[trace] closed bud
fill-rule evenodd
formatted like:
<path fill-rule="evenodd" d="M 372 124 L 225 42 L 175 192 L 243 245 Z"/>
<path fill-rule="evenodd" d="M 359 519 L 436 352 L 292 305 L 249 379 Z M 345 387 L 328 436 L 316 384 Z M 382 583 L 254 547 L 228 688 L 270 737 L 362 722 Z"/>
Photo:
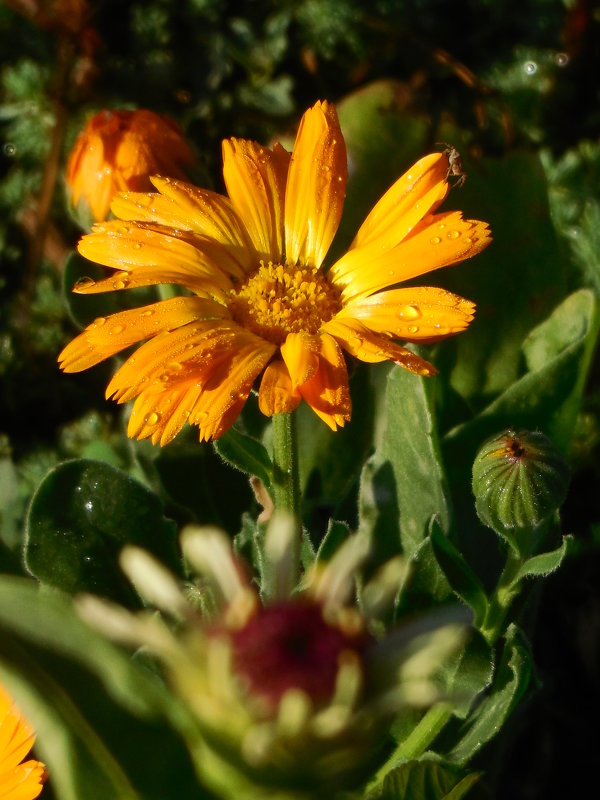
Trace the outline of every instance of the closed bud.
<path fill-rule="evenodd" d="M 194 165 L 194 156 L 177 124 L 168 117 L 143 109 L 133 110 L 105 110 L 91 117 L 77 139 L 68 159 L 65 178 L 70 201 L 84 227 L 89 227 L 90 220 L 100 222 L 108 217 L 112 199 L 117 192 L 148 192 L 154 190 L 150 178 L 157 175 L 179 179 L 186 179 L 185 169 Z"/>
<path fill-rule="evenodd" d="M 509 430 L 488 440 L 478 452 L 473 467 L 473 491 L 475 496 L 477 513 L 482 522 L 504 537 L 518 550 L 522 549 L 519 542 L 519 531 L 532 530 L 548 519 L 551 514 L 558 509 L 565 499 L 569 478 L 569 469 L 563 457 L 551 440 L 541 432 L 522 431 L 517 433 Z"/>

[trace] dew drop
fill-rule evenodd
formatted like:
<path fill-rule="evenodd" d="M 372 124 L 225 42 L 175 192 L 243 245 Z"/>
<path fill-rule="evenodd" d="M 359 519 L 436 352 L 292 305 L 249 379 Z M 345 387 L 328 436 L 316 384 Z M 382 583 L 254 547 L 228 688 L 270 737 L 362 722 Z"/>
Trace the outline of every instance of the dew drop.
<path fill-rule="evenodd" d="M 151 412 L 150 414 L 145 417 L 145 423 L 151 426 L 155 425 L 159 422 L 160 418 L 160 414 L 156 412 Z"/>
<path fill-rule="evenodd" d="M 452 230 L 447 233 L 447 237 L 450 239 L 454 240 L 460 237 L 460 232 L 457 230 Z"/>
<path fill-rule="evenodd" d="M 172 361 L 166 365 L 166 369 L 167 369 L 173 372 L 177 372 L 182 371 L 183 367 L 181 363 L 176 361 Z"/>
<path fill-rule="evenodd" d="M 464 241 L 465 244 L 471 244 L 473 241 L 474 240 L 470 237 L 464 237 L 463 241 Z"/>
<path fill-rule="evenodd" d="M 113 334 L 118 334 L 122 333 L 125 329 L 123 325 L 116 325 L 111 329 L 110 333 Z"/>
<path fill-rule="evenodd" d="M 100 327 L 104 325 L 107 319 L 103 317 L 99 317 L 94 320 L 93 325 L 94 328 Z"/>
<path fill-rule="evenodd" d="M 116 290 L 120 290 L 125 288 L 127 284 L 126 283 L 126 282 L 121 279 L 113 282 L 113 288 Z"/>
<path fill-rule="evenodd" d="M 135 250 L 140 250 L 142 246 L 142 243 L 138 242 L 135 242 L 133 246 Z"/>
<path fill-rule="evenodd" d="M 141 314 L 142 317 L 149 317 L 153 315 L 155 313 L 153 309 L 148 309 L 144 311 Z"/>
<path fill-rule="evenodd" d="M 406 320 L 416 320 L 421 316 L 421 312 L 417 306 L 412 305 L 400 306 L 396 314 L 400 317 Z"/>
<path fill-rule="evenodd" d="M 80 277 L 76 282 L 73 288 L 73 291 L 78 291 L 89 288 L 96 285 L 96 281 L 89 277 Z"/>
<path fill-rule="evenodd" d="M 538 68 L 536 63 L 532 61 L 528 61 L 524 66 L 524 69 L 526 73 L 526 74 L 531 75 L 535 74 Z"/>
<path fill-rule="evenodd" d="M 408 332 L 412 334 L 413 334 L 417 333 L 419 329 L 418 326 L 414 325 L 412 325 L 408 327 Z"/>
<path fill-rule="evenodd" d="M 441 238 L 439 236 L 435 236 L 430 239 L 430 244 L 435 245 L 439 244 L 441 242 Z"/>
<path fill-rule="evenodd" d="M 560 67 L 566 67 L 569 62 L 569 58 L 568 54 L 562 52 L 555 55 L 555 63 Z"/>
<path fill-rule="evenodd" d="M 14 158 L 17 152 L 17 147 L 12 143 L 8 142 L 3 145 L 3 151 L 4 155 L 10 158 Z"/>

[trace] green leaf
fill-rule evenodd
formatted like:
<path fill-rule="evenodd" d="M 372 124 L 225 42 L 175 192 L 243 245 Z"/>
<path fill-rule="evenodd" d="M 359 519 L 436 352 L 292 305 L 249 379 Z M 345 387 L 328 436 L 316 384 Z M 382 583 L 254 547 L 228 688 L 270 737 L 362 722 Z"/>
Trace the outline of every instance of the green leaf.
<path fill-rule="evenodd" d="M 433 551 L 440 567 L 452 588 L 460 598 L 472 608 L 475 615 L 474 624 L 477 628 L 485 617 L 488 607 L 488 600 L 484 589 L 479 579 L 465 560 L 461 553 L 443 533 L 435 521 L 430 534 Z"/>
<path fill-rule="evenodd" d="M 230 428 L 221 438 L 214 442 L 214 446 L 218 454 L 228 463 L 235 468 L 248 475 L 258 477 L 267 488 L 271 486 L 273 466 L 269 455 L 265 447 L 258 441 L 234 428 Z"/>
<path fill-rule="evenodd" d="M 557 570 L 562 563 L 569 549 L 571 543 L 574 541 L 572 536 L 568 535 L 563 538 L 561 546 L 552 551 L 539 554 L 528 559 L 521 566 L 515 577 L 514 584 L 527 577 L 543 577 Z"/>
<path fill-rule="evenodd" d="M 429 758 L 420 760 L 409 761 L 401 765 L 387 775 L 381 788 L 377 791 L 368 795 L 368 800 L 460 800 L 479 779 L 480 773 L 466 773 L 452 764 L 446 764 Z"/>
<path fill-rule="evenodd" d="M 492 680 L 494 672 L 494 656 L 491 648 L 483 636 L 474 629 L 467 644 L 457 654 L 443 670 L 444 690 L 452 704 L 452 710 L 455 716 L 465 719 L 479 694 L 488 687 Z"/>
<path fill-rule="evenodd" d="M 180 569 L 176 545 L 176 529 L 174 523 L 164 517 L 159 498 L 124 472 L 105 463 L 80 459 L 62 463 L 48 473 L 33 497 L 26 522 L 25 558 L 27 569 L 42 581 L 70 592 L 88 591 L 107 596 L 125 603 L 137 603 L 134 591 L 120 571 L 118 565 L 118 554 L 126 543 L 143 547 L 176 572 Z"/>
<path fill-rule="evenodd" d="M 299 445 L 299 469 L 305 521 L 312 534 L 323 527 L 323 520 L 336 515 L 337 510 L 357 484 L 363 464 L 372 446 L 373 426 L 373 389 L 369 371 L 359 364 L 350 381 L 350 388 L 353 404 L 352 420 L 334 433 L 318 418 L 306 403 L 302 403 L 297 411 L 297 434 Z"/>
<path fill-rule="evenodd" d="M 70 598 L 55 590 L 40 587 L 30 579 L 0 576 L 0 678 L 37 729 L 36 752 L 48 766 L 53 791 L 58 800 L 105 800 L 110 797 L 126 800 L 159 800 L 170 795 L 174 785 L 191 797 L 197 783 L 184 746 L 163 720 L 163 716 L 180 714 L 174 700 L 158 677 L 83 623 L 75 612 Z"/>
<path fill-rule="evenodd" d="M 461 738 L 448 755 L 451 761 L 464 765 L 488 742 L 497 734 L 523 696 L 528 686 L 531 674 L 531 655 L 522 633 L 514 624 L 508 628 L 501 660 L 489 694 L 472 716 L 468 718 L 463 728 Z"/>
<path fill-rule="evenodd" d="M 445 477 L 438 451 L 433 413 L 425 380 L 396 366 L 388 375 L 383 413 L 379 421 L 380 429 L 376 450 L 363 471 L 360 490 L 360 527 L 369 532 L 376 546 L 384 546 L 391 555 L 399 549 L 409 557 L 421 544 L 427 535 L 430 518 L 435 514 L 443 531 L 448 529 L 449 512 L 445 489 Z"/>
<path fill-rule="evenodd" d="M 413 613 L 418 610 L 426 610 L 449 601 L 453 597 L 452 589 L 446 577 L 440 567 L 434 552 L 430 537 L 427 537 L 414 551 L 407 561 L 407 579 L 400 588 L 396 612 L 398 616 L 405 612 Z"/>
<path fill-rule="evenodd" d="M 335 553 L 343 543 L 350 535 L 350 528 L 345 522 L 337 521 L 331 519 L 326 533 L 320 545 L 316 554 L 316 562 L 325 562 L 331 559 Z"/>

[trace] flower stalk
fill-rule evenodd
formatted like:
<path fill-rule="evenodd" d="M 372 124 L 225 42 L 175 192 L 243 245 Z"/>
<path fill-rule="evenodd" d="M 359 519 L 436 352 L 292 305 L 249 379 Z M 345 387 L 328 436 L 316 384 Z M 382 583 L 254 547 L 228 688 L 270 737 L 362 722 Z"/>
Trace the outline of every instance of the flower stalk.
<path fill-rule="evenodd" d="M 276 414 L 272 417 L 273 432 L 273 449 L 272 453 L 273 467 L 273 496 L 275 511 L 288 515 L 293 521 L 293 541 L 291 558 L 293 583 L 296 584 L 300 573 L 300 557 L 302 526 L 297 431 L 296 411 Z"/>

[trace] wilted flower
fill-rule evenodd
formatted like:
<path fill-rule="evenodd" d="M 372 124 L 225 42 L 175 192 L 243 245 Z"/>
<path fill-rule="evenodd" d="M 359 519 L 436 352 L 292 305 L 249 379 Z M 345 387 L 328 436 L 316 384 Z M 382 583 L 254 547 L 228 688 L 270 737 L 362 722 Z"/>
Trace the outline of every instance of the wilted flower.
<path fill-rule="evenodd" d="M 204 782 L 222 796 L 254 797 L 279 796 L 277 789 L 308 796 L 361 783 L 383 746 L 391 719 L 408 707 L 426 707 L 441 695 L 434 676 L 464 640 L 464 621 L 446 617 L 415 621 L 380 639 L 372 633 L 368 612 L 360 612 L 354 602 L 356 569 L 368 552 L 363 536 L 350 537 L 327 564 L 319 566 L 305 578 L 304 590 L 294 593 L 288 559 L 294 527 L 276 515 L 270 524 L 265 545 L 265 566 L 272 578 L 271 595 L 261 599 L 245 574 L 244 565 L 233 556 L 226 535 L 213 529 L 187 529 L 181 538 L 185 559 L 204 580 L 184 592 L 171 575 L 145 552 L 128 547 L 123 553 L 122 566 L 143 596 L 177 621 L 171 627 L 149 611 L 134 614 L 90 596 L 80 599 L 82 616 L 112 637 L 154 652 L 165 666 L 167 680 L 191 717 L 180 726 Z M 370 583 L 365 597 L 382 598 Z M 394 566 L 398 583 L 403 573 L 396 560 Z M 389 586 L 389 569 L 382 586 Z"/>
<path fill-rule="evenodd" d="M 179 128 L 173 120 L 144 109 L 132 110 L 104 110 L 91 117 L 77 139 L 69 157 L 66 170 L 66 182 L 72 205 L 77 208 L 82 202 L 84 210 L 88 209 L 95 221 L 102 221 L 108 217 L 111 201 L 117 192 L 129 190 L 144 191 L 152 188 L 149 176 L 158 173 L 176 178 L 185 178 L 184 168 L 193 164 L 195 159 Z"/>
<path fill-rule="evenodd" d="M 111 208 L 121 220 L 99 225 L 78 244 L 82 255 L 118 271 L 105 281 L 81 280 L 74 290 L 86 294 L 164 283 L 181 284 L 190 294 L 93 321 L 58 357 L 65 372 L 81 371 L 144 339 L 149 339 L 125 362 L 107 387 L 107 396 L 122 402 L 135 398 L 128 435 L 167 444 L 187 422 L 199 426 L 201 439 L 219 438 L 236 419 L 260 373 L 259 406 L 264 415 L 293 411 L 303 398 L 334 431 L 352 416 L 344 351 L 366 362 L 392 361 L 419 375 L 433 374 L 436 368 L 395 341 L 433 342 L 466 329 L 473 316 L 474 304 L 442 289 L 430 287 L 390 288 L 401 282 L 479 253 L 491 240 L 486 223 L 463 219 L 460 212 L 433 213 L 448 193 L 448 155 L 436 152 L 421 159 L 389 189 L 366 218 L 347 253 L 325 272 L 322 265 L 341 218 L 347 176 L 346 149 L 335 109 L 325 101 L 308 110 L 303 116 L 291 156 L 278 142 L 271 150 L 251 141 L 232 139 L 223 142 L 224 176 L 229 198 L 166 178 L 151 179 L 159 193 L 120 195 Z"/>
<path fill-rule="evenodd" d="M 5 800 L 32 800 L 40 795 L 45 777 L 45 767 L 41 762 L 34 760 L 23 761 L 33 744 L 35 736 L 32 728 L 22 715 L 4 688 L 0 684 L 0 799 Z"/>

